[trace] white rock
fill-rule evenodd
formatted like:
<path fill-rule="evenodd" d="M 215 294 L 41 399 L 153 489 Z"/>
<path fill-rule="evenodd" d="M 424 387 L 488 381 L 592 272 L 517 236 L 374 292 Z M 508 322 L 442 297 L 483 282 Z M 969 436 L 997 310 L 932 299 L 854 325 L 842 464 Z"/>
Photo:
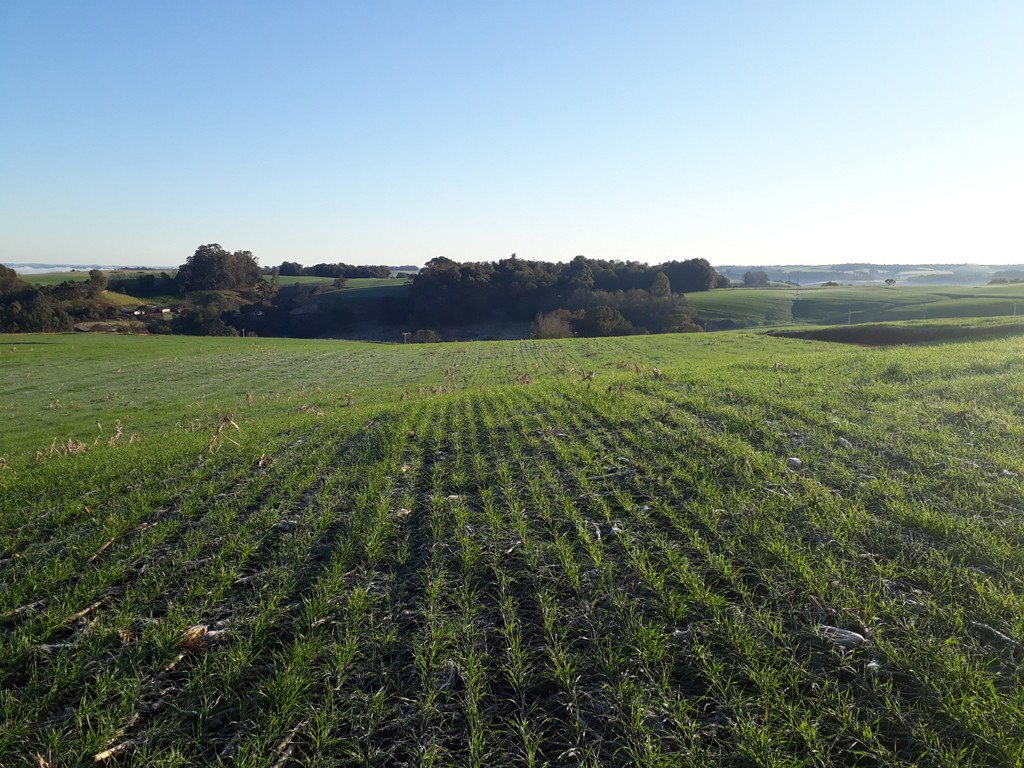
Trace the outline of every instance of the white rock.
<path fill-rule="evenodd" d="M 795 457 L 791 457 L 787 459 L 786 464 L 787 467 L 793 469 L 799 469 L 802 465 L 801 459 Z"/>
<path fill-rule="evenodd" d="M 848 449 L 852 448 L 852 443 L 843 437 L 836 438 L 835 445 L 841 448 Z"/>
<path fill-rule="evenodd" d="M 859 633 L 828 625 L 818 625 L 817 630 L 819 635 L 830 642 L 834 645 L 845 649 L 852 650 L 860 647 L 867 643 L 867 639 Z"/>

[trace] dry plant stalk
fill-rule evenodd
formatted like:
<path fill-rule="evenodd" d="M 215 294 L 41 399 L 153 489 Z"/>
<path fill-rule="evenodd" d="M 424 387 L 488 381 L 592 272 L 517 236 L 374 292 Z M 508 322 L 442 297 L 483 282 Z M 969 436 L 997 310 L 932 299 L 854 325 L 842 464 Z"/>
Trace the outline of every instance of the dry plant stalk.
<path fill-rule="evenodd" d="M 116 445 L 119 441 L 122 435 L 122 426 L 120 420 L 116 418 L 115 423 L 116 433 L 108 440 L 108 445 L 112 447 Z"/>
<path fill-rule="evenodd" d="M 64 625 L 66 626 L 84 617 L 96 609 L 102 606 L 109 598 L 105 597 L 100 600 L 95 602 L 86 608 L 71 616 L 65 620 Z"/>
<path fill-rule="evenodd" d="M 100 555 L 104 551 L 114 542 L 117 537 L 115 536 L 108 540 L 94 555 L 89 558 L 88 563 L 92 563 L 97 560 Z"/>
<path fill-rule="evenodd" d="M 225 427 L 229 426 L 233 427 L 240 432 L 240 428 L 233 420 L 233 415 L 229 413 L 224 415 L 222 420 L 217 429 L 208 447 L 207 452 L 211 454 L 220 436 L 239 446 L 241 445 L 226 435 L 222 434 Z"/>
<path fill-rule="evenodd" d="M 86 450 L 86 445 L 82 442 L 68 438 L 66 442 L 62 443 L 58 446 L 56 437 L 52 441 L 49 453 L 51 456 L 55 453 L 62 456 L 66 456 Z"/>
<path fill-rule="evenodd" d="M 279 768 L 288 762 L 296 747 L 295 738 L 301 730 L 305 728 L 308 724 L 308 720 L 303 720 L 294 727 L 288 734 L 284 741 L 278 746 L 274 756 L 276 759 L 273 764 L 273 768 Z"/>
<path fill-rule="evenodd" d="M 128 751 L 136 745 L 137 739 L 130 739 L 111 748 L 97 754 L 93 758 L 94 762 L 99 763 L 103 763 Z"/>
<path fill-rule="evenodd" d="M 246 405 L 249 406 L 253 405 L 253 397 L 251 392 L 250 391 L 246 391 Z"/>

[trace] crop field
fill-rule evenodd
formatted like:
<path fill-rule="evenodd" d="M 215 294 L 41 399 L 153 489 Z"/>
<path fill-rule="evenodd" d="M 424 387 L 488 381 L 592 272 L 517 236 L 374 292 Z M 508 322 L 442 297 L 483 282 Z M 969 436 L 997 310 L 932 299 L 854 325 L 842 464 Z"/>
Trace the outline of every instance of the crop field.
<path fill-rule="evenodd" d="M 75 282 L 87 282 L 89 278 L 88 269 L 72 271 L 53 272 L 26 274 L 20 274 L 19 278 L 27 282 L 39 285 L 56 285 L 64 281 Z"/>
<path fill-rule="evenodd" d="M 1024 284 L 972 287 L 932 286 L 897 286 L 892 288 L 876 286 L 815 288 L 725 289 L 686 294 L 687 301 L 699 312 L 702 319 L 715 321 L 730 319 L 739 327 L 761 327 L 808 323 L 831 324 L 954 318 L 1012 316 L 1018 311 L 1024 316 Z"/>
<path fill-rule="evenodd" d="M 65 282 L 76 282 L 83 283 L 89 280 L 89 269 L 80 269 L 73 271 L 20 274 L 19 278 L 29 283 L 48 286 L 55 285 Z M 105 275 L 112 279 L 120 277 L 135 277 L 145 274 L 151 274 L 158 275 L 164 272 L 173 275 L 178 270 L 174 269 L 165 270 L 155 269 L 131 269 L 129 270 L 103 270 Z"/>
<path fill-rule="evenodd" d="M 333 341 L 97 336 L 0 336 L 0 764 L 167 766 L 999 766 L 1024 762 L 1024 338 L 870 349 L 733 331 L 732 333 L 406 346 Z"/>

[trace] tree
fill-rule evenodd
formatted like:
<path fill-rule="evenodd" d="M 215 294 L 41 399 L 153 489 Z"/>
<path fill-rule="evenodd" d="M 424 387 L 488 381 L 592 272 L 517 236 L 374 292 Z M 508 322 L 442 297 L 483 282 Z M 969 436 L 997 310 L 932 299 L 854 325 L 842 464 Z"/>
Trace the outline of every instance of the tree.
<path fill-rule="evenodd" d="M 659 271 L 655 276 L 649 290 L 649 295 L 653 298 L 664 298 L 671 295 L 671 285 L 668 277 L 663 271 Z"/>
<path fill-rule="evenodd" d="M 441 337 L 439 333 L 431 329 L 419 329 L 411 336 L 413 343 L 437 343 L 441 341 Z"/>
<path fill-rule="evenodd" d="M 108 284 L 108 278 L 100 269 L 91 269 L 89 272 L 89 279 L 87 285 L 88 292 L 92 295 L 97 294 L 105 290 Z"/>
<path fill-rule="evenodd" d="M 28 285 L 18 277 L 16 271 L 4 265 L 0 264 L 0 294 L 5 293 L 10 293 L 28 288 Z"/>
<path fill-rule="evenodd" d="M 769 281 L 769 277 L 766 272 L 759 270 L 753 270 L 745 272 L 743 280 L 746 287 L 763 287 L 768 285 Z"/>
<path fill-rule="evenodd" d="M 633 333 L 637 330 L 628 322 L 618 310 L 605 305 L 601 305 L 582 310 L 575 314 L 572 325 L 578 336 L 588 337 L 627 335 Z"/>
<path fill-rule="evenodd" d="M 658 266 L 657 269 L 664 271 L 671 283 L 672 289 L 678 293 L 685 293 L 709 290 L 714 287 L 717 275 L 714 269 L 706 259 L 696 258 L 683 261 L 670 261 Z"/>
<path fill-rule="evenodd" d="M 574 335 L 571 326 L 572 315 L 567 309 L 559 309 L 547 314 L 538 313 L 532 326 L 531 338 L 540 339 L 570 338 Z"/>
<path fill-rule="evenodd" d="M 185 291 L 208 290 L 235 290 L 251 288 L 262 280 L 262 274 L 257 262 L 250 251 L 227 252 L 220 244 L 210 244 L 199 247 L 196 251 L 179 270 L 177 277 L 179 287 Z"/>
<path fill-rule="evenodd" d="M 897 281 L 893 278 L 889 278 L 884 281 L 887 286 L 891 287 L 895 285 Z"/>
<path fill-rule="evenodd" d="M 563 280 L 569 292 L 580 289 L 587 290 L 593 289 L 595 284 L 593 271 L 584 256 L 578 254 L 567 266 L 563 272 Z"/>
<path fill-rule="evenodd" d="M 276 276 L 273 276 L 272 281 L 262 280 L 255 286 L 255 293 L 259 296 L 260 300 L 269 302 L 275 297 L 278 291 Z"/>

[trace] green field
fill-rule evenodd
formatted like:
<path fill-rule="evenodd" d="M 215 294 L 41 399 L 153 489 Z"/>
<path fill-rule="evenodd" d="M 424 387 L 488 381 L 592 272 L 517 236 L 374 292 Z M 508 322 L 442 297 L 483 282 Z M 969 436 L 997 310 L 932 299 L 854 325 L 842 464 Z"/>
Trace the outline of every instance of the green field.
<path fill-rule="evenodd" d="M 739 327 L 765 327 L 795 324 L 836 324 L 950 318 L 1012 316 L 1017 310 L 1024 316 L 1024 284 L 970 287 L 934 286 L 896 286 L 892 288 L 876 286 L 786 289 L 723 289 L 686 294 L 687 302 L 698 311 L 702 320 L 720 321 L 730 319 Z"/>
<path fill-rule="evenodd" d="M 80 270 L 72 272 L 70 271 L 64 272 L 54 272 L 34 274 L 19 274 L 19 278 L 24 281 L 32 284 L 41 285 L 57 285 L 65 281 L 72 282 L 87 282 L 89 278 L 88 270 Z"/>
<path fill-rule="evenodd" d="M 75 271 L 42 273 L 36 274 L 19 274 L 19 278 L 26 282 L 38 285 L 57 285 L 63 282 L 87 282 L 89 278 L 89 269 Z M 104 270 L 104 274 L 111 279 L 122 277 L 134 277 L 144 274 L 153 274 L 158 275 L 165 271 L 172 275 L 178 270 L 134 269 L 132 270 L 118 270 L 114 271 Z"/>
<path fill-rule="evenodd" d="M 732 333 L 437 345 L 377 345 L 334 341 L 49 335 L 0 337 L 0 764 L 216 765 L 605 766 L 1012 766 L 1024 759 L 1024 487 L 1024 338 L 870 348 Z"/>
<path fill-rule="evenodd" d="M 349 290 L 402 285 L 406 281 L 392 278 L 347 278 L 344 290 Z M 304 285 L 309 284 L 325 284 L 330 285 L 335 278 L 330 278 L 310 276 L 283 276 L 278 278 L 278 284 L 283 287 L 298 284 Z M 270 280 L 269 275 L 264 278 Z"/>

